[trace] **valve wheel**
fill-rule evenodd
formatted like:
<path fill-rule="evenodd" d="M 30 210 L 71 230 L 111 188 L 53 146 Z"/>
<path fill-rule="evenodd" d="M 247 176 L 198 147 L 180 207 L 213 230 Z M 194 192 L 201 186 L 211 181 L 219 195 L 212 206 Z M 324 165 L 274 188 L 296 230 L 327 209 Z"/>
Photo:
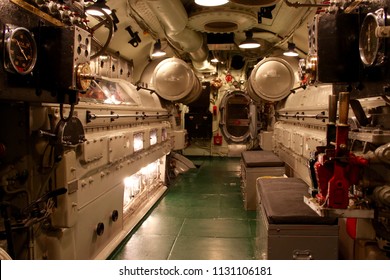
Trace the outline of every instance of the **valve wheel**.
<path fill-rule="evenodd" d="M 99 46 L 99 49 L 95 53 L 91 55 L 91 59 L 93 59 L 99 56 L 106 51 L 107 48 L 113 36 L 114 30 L 114 24 L 112 19 L 110 15 L 109 15 L 102 9 L 98 8 L 94 8 L 94 10 L 97 10 L 102 13 L 102 16 L 98 16 L 90 15 L 88 15 L 98 22 L 92 26 L 88 26 L 90 32 L 92 36 L 92 39 L 93 43 Z M 108 29 L 108 34 L 103 43 L 101 43 L 99 39 L 95 36 L 95 31 L 104 27 Z M 86 12 L 88 9 L 87 7 Z"/>

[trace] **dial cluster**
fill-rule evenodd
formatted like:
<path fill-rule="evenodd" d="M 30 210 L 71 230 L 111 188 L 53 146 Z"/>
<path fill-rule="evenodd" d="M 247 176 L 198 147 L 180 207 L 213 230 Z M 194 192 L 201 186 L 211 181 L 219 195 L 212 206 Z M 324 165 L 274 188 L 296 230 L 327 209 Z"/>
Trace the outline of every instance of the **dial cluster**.
<path fill-rule="evenodd" d="M 7 71 L 24 75 L 28 74 L 32 72 L 35 66 L 37 59 L 37 48 L 34 36 L 28 29 L 21 27 L 13 27 L 7 26 L 5 34 L 5 61 L 4 65 Z"/>

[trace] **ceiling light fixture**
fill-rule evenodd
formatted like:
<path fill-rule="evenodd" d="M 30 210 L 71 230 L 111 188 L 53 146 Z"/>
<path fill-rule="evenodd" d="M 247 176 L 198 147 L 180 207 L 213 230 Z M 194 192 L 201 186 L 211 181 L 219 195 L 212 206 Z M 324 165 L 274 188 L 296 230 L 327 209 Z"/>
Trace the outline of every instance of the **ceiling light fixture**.
<path fill-rule="evenodd" d="M 295 50 L 295 44 L 291 42 L 288 42 L 288 50 L 282 54 L 285 56 L 294 57 L 295 57 L 299 55 Z"/>
<path fill-rule="evenodd" d="M 153 57 L 161 57 L 166 55 L 166 52 L 161 49 L 161 42 L 159 38 L 154 45 L 152 54 L 150 55 Z"/>
<path fill-rule="evenodd" d="M 223 5 L 229 2 L 229 0 L 195 0 L 195 3 L 201 6 L 210 6 L 208 7 L 217 6 Z"/>
<path fill-rule="evenodd" d="M 218 63 L 220 62 L 218 58 L 215 54 L 215 53 L 211 51 L 210 54 L 211 55 L 210 58 L 210 62 L 213 63 Z"/>
<path fill-rule="evenodd" d="M 246 33 L 245 31 L 246 37 L 246 39 L 239 44 L 239 47 L 243 49 L 250 49 L 257 48 L 261 46 L 259 42 L 254 39 L 253 38 L 253 33 L 251 31 L 247 31 Z"/>
<path fill-rule="evenodd" d="M 100 11 L 103 10 L 106 14 L 110 15 L 112 13 L 110 8 L 106 5 L 106 1 L 104 0 L 97 0 L 92 2 L 94 2 L 94 3 L 86 8 L 86 13 L 93 16 L 101 16 L 105 15 Z"/>

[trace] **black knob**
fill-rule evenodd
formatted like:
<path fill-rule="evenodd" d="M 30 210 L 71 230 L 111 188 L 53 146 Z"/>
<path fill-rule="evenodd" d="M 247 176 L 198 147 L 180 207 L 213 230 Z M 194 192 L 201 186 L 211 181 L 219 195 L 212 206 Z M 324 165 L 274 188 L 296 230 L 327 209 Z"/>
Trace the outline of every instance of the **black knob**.
<path fill-rule="evenodd" d="M 99 236 L 103 235 L 104 231 L 104 223 L 98 223 L 96 228 L 96 232 L 98 236 Z"/>
<path fill-rule="evenodd" d="M 116 210 L 114 210 L 111 215 L 111 218 L 113 222 L 116 222 L 117 221 L 119 216 L 119 212 Z"/>

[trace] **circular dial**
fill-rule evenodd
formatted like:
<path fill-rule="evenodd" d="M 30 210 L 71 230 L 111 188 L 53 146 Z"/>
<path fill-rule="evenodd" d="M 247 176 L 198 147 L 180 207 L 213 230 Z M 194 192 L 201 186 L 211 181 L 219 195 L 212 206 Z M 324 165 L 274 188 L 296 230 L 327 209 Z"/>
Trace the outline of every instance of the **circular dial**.
<path fill-rule="evenodd" d="M 370 66 L 376 62 L 380 45 L 380 38 L 376 37 L 375 32 L 377 27 L 379 26 L 376 14 L 369 13 L 365 18 L 362 25 L 360 32 L 359 41 L 359 48 L 360 56 L 362 61 L 365 65 Z"/>
<path fill-rule="evenodd" d="M 8 54 L 9 65 L 8 66 L 8 70 L 14 71 L 18 73 L 23 75 L 28 74 L 32 71 L 36 63 L 37 57 L 37 49 L 36 45 L 35 40 L 31 32 L 25 28 L 19 27 L 12 30 L 6 40 L 6 50 Z"/>

